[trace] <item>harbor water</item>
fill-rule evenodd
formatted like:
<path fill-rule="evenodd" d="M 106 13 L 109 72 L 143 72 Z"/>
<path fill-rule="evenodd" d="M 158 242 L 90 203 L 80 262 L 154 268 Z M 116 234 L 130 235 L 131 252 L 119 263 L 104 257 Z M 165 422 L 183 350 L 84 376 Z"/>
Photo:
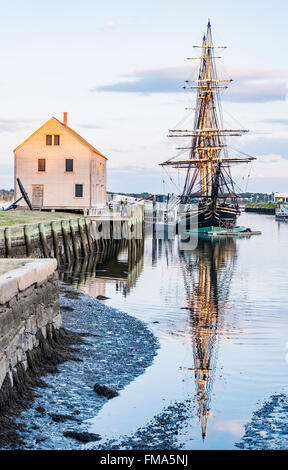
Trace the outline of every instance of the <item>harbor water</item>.
<path fill-rule="evenodd" d="M 109 264 L 100 261 L 92 274 L 75 271 L 65 280 L 92 297 L 102 296 L 102 302 L 137 317 L 149 326 L 160 343 L 160 347 L 152 365 L 140 376 L 126 387 L 117 398 L 108 401 L 94 418 L 89 420 L 91 431 L 120 443 L 123 438 L 146 426 L 169 405 L 185 403 L 186 413 L 177 430 L 177 445 L 183 449 L 235 449 L 245 431 L 244 426 L 251 420 L 252 414 L 276 393 L 287 393 L 288 363 L 288 304 L 287 281 L 288 249 L 288 223 L 276 222 L 273 216 L 242 213 L 238 224 L 262 231 L 262 235 L 247 237 L 199 238 L 197 247 L 190 251 L 181 251 L 178 238 L 167 240 L 155 240 L 146 238 L 133 265 L 129 265 L 127 248 L 122 250 L 115 261 Z"/>

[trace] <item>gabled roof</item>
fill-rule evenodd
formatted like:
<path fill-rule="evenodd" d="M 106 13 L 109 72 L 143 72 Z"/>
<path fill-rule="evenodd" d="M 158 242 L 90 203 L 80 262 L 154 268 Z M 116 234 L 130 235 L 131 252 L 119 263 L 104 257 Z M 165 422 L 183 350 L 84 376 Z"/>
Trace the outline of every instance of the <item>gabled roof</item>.
<path fill-rule="evenodd" d="M 14 152 L 18 150 L 20 148 L 27 142 L 43 128 L 49 121 L 54 120 L 62 127 L 72 135 L 80 142 L 87 147 L 93 152 L 97 154 L 107 160 L 107 157 L 106 157 L 94 147 L 89 143 L 75 131 L 71 128 L 60 121 L 56 118 L 52 117 L 39 128 L 24 141 L 18 146 L 14 149 Z"/>

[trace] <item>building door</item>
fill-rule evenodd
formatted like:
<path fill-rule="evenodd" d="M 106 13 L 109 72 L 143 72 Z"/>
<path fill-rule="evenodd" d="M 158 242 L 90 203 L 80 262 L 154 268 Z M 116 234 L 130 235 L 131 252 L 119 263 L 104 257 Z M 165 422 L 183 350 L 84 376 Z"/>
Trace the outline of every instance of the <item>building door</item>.
<path fill-rule="evenodd" d="M 41 185 L 32 185 L 32 203 L 33 209 L 41 209 L 43 205 L 43 191 L 44 185 L 40 184 Z"/>

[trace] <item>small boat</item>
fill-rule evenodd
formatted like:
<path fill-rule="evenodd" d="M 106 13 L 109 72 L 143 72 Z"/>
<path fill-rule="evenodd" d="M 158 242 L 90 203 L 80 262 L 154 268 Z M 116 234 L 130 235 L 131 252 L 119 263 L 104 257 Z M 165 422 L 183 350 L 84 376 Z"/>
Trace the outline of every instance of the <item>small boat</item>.
<path fill-rule="evenodd" d="M 275 212 L 275 216 L 276 220 L 284 220 L 284 221 L 288 220 L 288 206 L 286 205 L 280 204 L 278 208 L 276 208 Z"/>

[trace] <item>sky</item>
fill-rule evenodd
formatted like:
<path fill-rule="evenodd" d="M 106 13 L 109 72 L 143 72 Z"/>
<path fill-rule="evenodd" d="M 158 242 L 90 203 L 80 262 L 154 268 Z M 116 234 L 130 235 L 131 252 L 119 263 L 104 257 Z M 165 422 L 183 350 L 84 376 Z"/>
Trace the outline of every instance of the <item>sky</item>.
<path fill-rule="evenodd" d="M 222 96 L 225 127 L 250 129 L 246 136 L 231 138 L 228 143 L 233 153 L 236 149 L 258 158 L 253 164 L 236 169 L 235 177 L 241 190 L 266 192 L 288 191 L 288 113 L 287 86 L 288 75 L 287 56 L 288 34 L 287 30 L 288 4 L 282 0 L 269 1 L 261 0 L 234 2 L 225 0 L 198 2 L 191 0 L 120 0 L 51 0 L 47 1 L 39 0 L 0 0 L 1 13 L 0 20 L 0 187 L 10 189 L 13 185 L 13 149 L 17 146 L 52 116 L 62 120 L 63 110 L 68 112 L 68 125 L 78 132 L 108 158 L 108 190 L 120 192 L 177 192 L 182 183 L 183 174 L 175 174 L 175 170 L 164 171 L 158 164 L 176 155 L 181 142 L 167 138 L 168 130 L 176 126 L 193 124 L 193 114 L 184 108 L 194 104 L 195 93 L 183 90 L 184 81 L 197 75 L 197 61 L 186 61 L 187 57 L 196 56 L 193 46 L 201 43 L 209 17 L 211 21 L 214 44 L 227 46 L 217 63 L 219 76 L 234 79 Z"/>

